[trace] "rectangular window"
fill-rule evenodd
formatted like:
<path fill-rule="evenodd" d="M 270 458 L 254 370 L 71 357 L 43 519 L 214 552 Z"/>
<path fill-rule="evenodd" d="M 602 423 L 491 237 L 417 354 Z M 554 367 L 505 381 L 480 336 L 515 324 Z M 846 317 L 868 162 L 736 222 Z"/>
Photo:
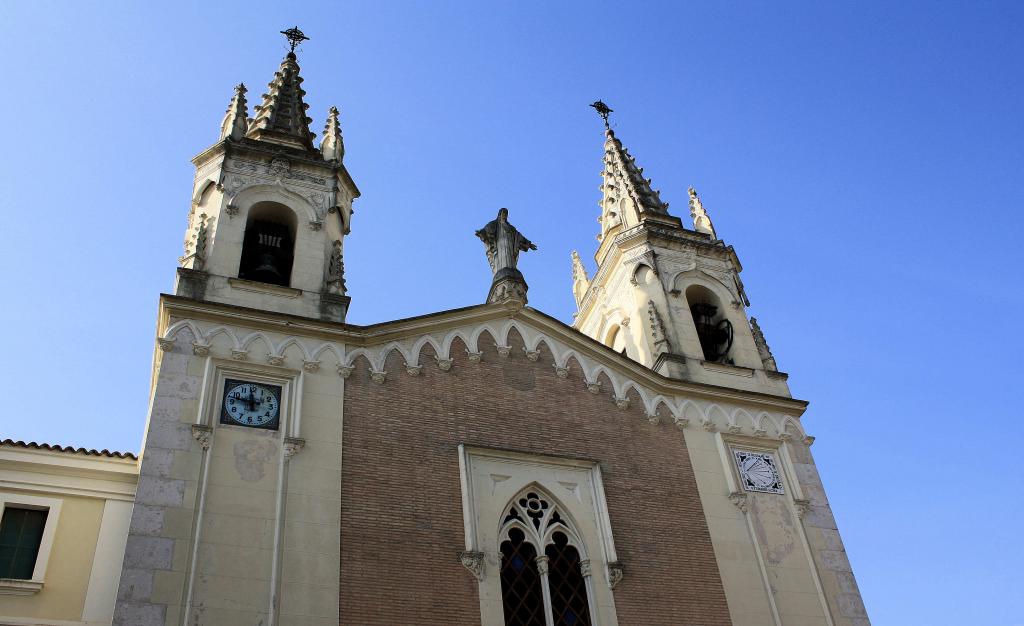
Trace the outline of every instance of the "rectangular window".
<path fill-rule="evenodd" d="M 48 514 L 47 510 L 19 508 L 7 506 L 3 510 L 3 515 L 0 521 L 0 578 L 31 580 L 35 566 Z"/>

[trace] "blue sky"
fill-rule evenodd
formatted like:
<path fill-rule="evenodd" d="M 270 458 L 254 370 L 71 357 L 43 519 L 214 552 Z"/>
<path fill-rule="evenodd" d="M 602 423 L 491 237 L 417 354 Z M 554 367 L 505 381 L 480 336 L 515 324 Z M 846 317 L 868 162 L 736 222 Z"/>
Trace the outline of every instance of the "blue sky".
<path fill-rule="evenodd" d="M 363 192 L 345 249 L 352 322 L 364 324 L 478 303 L 485 297 L 491 275 L 474 231 L 507 205 L 512 221 L 541 248 L 521 257 L 533 306 L 568 322 L 573 311 L 568 253 L 576 248 L 593 269 L 602 127 L 588 103 L 600 97 L 613 106 L 615 129 L 677 215 L 686 216 L 686 186 L 695 185 L 725 242 L 736 246 L 752 307 L 796 396 L 812 402 L 804 421 L 869 611 L 875 625 L 1024 625 L 1020 421 L 1022 214 L 1024 207 L 1024 4 L 1016 2 L 796 2 L 618 3 L 590 2 L 106 3 L 6 2 L 0 5 L 0 40 L 6 87 L 0 100 L 6 149 L 0 153 L 1 209 L 5 218 L 0 311 L 0 373 L 8 388 L 0 436 L 137 451 L 145 419 L 158 293 L 170 291 L 188 215 L 192 157 L 214 141 L 234 84 L 245 81 L 255 101 L 286 50 L 278 31 L 298 23 L 312 38 L 299 52 L 314 131 L 321 131 L 328 107 L 339 106 L 349 169 Z"/>

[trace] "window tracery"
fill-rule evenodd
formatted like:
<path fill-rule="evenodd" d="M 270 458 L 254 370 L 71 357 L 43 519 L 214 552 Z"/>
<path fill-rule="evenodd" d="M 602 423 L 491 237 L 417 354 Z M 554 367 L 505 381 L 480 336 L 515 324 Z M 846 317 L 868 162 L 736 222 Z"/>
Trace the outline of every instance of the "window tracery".
<path fill-rule="evenodd" d="M 590 564 L 583 545 L 571 522 L 552 498 L 536 487 L 530 487 L 510 502 L 501 521 L 501 583 L 505 626 L 589 626 L 592 622 Z"/>

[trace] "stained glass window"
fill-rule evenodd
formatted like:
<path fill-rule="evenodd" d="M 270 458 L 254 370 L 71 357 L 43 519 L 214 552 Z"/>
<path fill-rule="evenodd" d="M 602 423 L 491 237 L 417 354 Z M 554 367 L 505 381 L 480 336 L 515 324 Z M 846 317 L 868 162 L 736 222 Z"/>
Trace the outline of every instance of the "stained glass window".
<path fill-rule="evenodd" d="M 31 580 L 47 517 L 47 510 L 40 510 L 9 507 L 4 508 L 2 519 L 0 523 L 0 578 Z"/>

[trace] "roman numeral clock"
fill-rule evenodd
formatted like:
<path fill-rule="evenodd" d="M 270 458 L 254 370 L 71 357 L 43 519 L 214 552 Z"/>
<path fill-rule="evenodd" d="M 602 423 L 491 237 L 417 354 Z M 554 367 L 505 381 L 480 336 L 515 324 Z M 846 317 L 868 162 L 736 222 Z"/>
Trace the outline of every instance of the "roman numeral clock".
<path fill-rule="evenodd" d="M 224 424 L 271 430 L 278 430 L 280 423 L 280 413 L 282 389 L 280 386 L 239 380 L 227 379 L 224 385 L 220 423 Z"/>

